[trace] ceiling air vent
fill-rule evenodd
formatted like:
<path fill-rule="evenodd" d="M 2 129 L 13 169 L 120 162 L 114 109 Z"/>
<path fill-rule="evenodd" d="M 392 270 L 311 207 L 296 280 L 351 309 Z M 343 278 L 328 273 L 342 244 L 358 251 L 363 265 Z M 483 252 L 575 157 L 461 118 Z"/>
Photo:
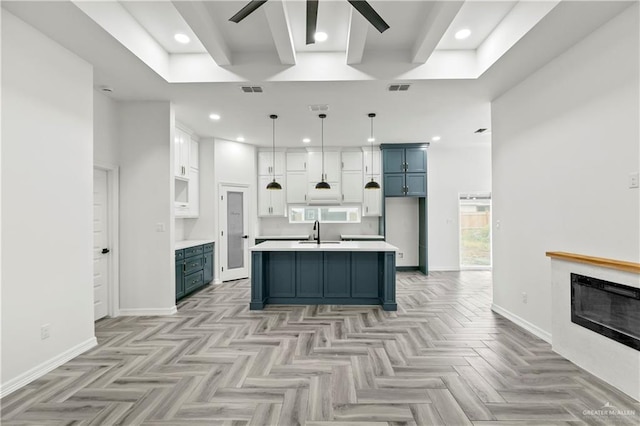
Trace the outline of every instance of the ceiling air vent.
<path fill-rule="evenodd" d="M 481 134 L 487 131 L 489 129 L 485 128 L 480 128 L 478 129 L 473 133 L 477 134 Z"/>
<path fill-rule="evenodd" d="M 263 88 L 260 86 L 241 86 L 241 90 L 246 93 L 261 93 L 263 92 Z"/>
<path fill-rule="evenodd" d="M 409 89 L 410 85 L 411 84 L 393 84 L 388 86 L 388 91 L 394 92 L 399 91 L 406 91 Z"/>
<path fill-rule="evenodd" d="M 325 112 L 329 110 L 329 106 L 326 104 L 317 104 L 315 105 L 310 105 L 308 106 L 310 111 L 315 112 Z"/>

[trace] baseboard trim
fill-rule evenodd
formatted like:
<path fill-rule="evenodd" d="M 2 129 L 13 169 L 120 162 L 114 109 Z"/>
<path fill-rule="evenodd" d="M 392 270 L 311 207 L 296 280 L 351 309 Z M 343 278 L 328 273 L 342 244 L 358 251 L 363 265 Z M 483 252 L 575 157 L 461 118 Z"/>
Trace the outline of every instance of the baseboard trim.
<path fill-rule="evenodd" d="M 459 272 L 460 270 L 461 269 L 457 266 L 431 266 L 430 265 L 429 270 L 435 272 Z"/>
<path fill-rule="evenodd" d="M 545 331 L 537 326 L 505 309 L 497 305 L 493 304 L 491 306 L 491 310 L 496 313 L 502 316 L 533 334 L 551 345 L 552 338 L 551 334 Z"/>
<path fill-rule="evenodd" d="M 222 281 L 219 279 L 215 279 L 213 282 L 214 285 L 222 284 Z"/>
<path fill-rule="evenodd" d="M 175 305 L 173 307 L 161 309 L 153 308 L 121 308 L 119 311 L 120 316 L 163 316 L 172 315 L 177 313 L 177 309 Z"/>
<path fill-rule="evenodd" d="M 97 340 L 94 336 L 54 357 L 40 364 L 20 375 L 4 383 L 0 384 L 0 399 L 23 387 L 35 380 L 41 377 L 74 358 L 78 356 L 97 345 Z"/>

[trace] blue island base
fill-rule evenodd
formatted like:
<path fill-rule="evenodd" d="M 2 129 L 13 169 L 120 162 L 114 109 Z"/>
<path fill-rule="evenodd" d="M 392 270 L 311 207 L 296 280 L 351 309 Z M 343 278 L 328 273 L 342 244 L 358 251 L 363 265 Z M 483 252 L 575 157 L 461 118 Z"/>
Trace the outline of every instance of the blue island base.
<path fill-rule="evenodd" d="M 315 252 L 301 251 L 253 251 L 252 256 L 252 288 L 250 310 L 262 310 L 267 304 L 290 305 L 380 305 L 387 311 L 397 311 L 395 284 L 395 252 L 355 252 L 333 251 Z"/>

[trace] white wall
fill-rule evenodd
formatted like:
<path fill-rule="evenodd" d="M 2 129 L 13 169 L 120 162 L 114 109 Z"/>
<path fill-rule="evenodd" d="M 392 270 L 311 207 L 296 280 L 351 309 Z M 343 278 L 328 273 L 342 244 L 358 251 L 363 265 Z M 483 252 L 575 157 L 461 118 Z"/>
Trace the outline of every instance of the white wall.
<path fill-rule="evenodd" d="M 376 217 L 361 217 L 361 223 L 330 224 L 326 223 L 321 226 L 322 239 L 327 240 L 339 240 L 341 234 L 362 235 L 379 235 L 379 230 L 378 225 L 379 219 Z M 289 223 L 288 217 L 280 218 L 259 218 L 259 226 L 258 235 L 270 236 L 287 235 L 309 235 L 313 234 L 313 225 L 308 223 L 302 224 L 297 223 L 293 224 Z"/>
<path fill-rule="evenodd" d="M 639 236 L 640 226 L 639 189 L 628 189 L 628 174 L 639 169 L 639 44 L 638 5 L 636 4 L 493 102 L 492 109 L 493 148 L 492 152 L 494 225 L 494 304 L 529 323 L 544 333 L 551 332 L 551 293 L 549 260 L 545 256 L 545 251 L 564 251 L 636 262 L 640 260 Z M 528 293 L 528 304 L 522 301 L 522 292 Z"/>
<path fill-rule="evenodd" d="M 419 266 L 418 255 L 419 217 L 418 198 L 389 197 L 385 199 L 385 227 L 386 241 L 399 249 L 396 258 L 396 266 Z"/>
<path fill-rule="evenodd" d="M 219 223 L 219 184 L 244 184 L 249 186 L 249 194 L 248 198 L 249 206 L 249 242 L 253 241 L 257 227 L 257 195 L 256 191 L 257 173 L 257 159 L 255 147 L 251 145 L 219 139 L 214 140 L 214 161 L 215 185 L 214 189 L 215 195 L 214 201 L 215 221 L 215 235 L 220 236 Z M 216 236 L 216 246 L 215 250 L 216 262 L 215 280 L 219 280 L 222 261 L 220 254 L 220 240 Z"/>
<path fill-rule="evenodd" d="M 5 394 L 27 383 L 95 345 L 93 318 L 92 205 L 93 121 L 93 78 L 91 66 L 3 9 L 2 16 L 2 161 L 1 165 L 2 229 L 2 339 L 1 392 Z M 41 341 L 41 327 L 50 324 L 50 338 Z"/>
<path fill-rule="evenodd" d="M 119 104 L 120 144 L 120 305 L 122 315 L 169 314 L 175 312 L 175 280 L 174 261 L 173 150 L 174 114 L 172 105 L 167 102 L 128 102 Z M 165 231 L 158 230 L 163 226 Z"/>
<path fill-rule="evenodd" d="M 94 90 L 93 95 L 94 124 L 93 128 L 94 148 L 94 163 L 102 165 L 119 165 L 118 120 L 117 122 L 118 113 L 117 108 L 118 104 L 100 91 Z"/>
<path fill-rule="evenodd" d="M 459 254 L 459 193 L 466 193 L 491 192 L 491 148 L 489 135 L 472 136 L 476 140 L 476 144 L 452 144 L 445 141 L 431 144 L 428 150 L 428 246 L 429 270 L 459 270 L 460 263 Z"/>

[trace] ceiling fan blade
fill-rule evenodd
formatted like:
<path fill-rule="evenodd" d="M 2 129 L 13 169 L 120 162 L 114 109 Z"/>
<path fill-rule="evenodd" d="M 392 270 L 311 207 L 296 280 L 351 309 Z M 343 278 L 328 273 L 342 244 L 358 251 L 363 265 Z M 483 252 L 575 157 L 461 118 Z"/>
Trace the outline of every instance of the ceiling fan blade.
<path fill-rule="evenodd" d="M 228 20 L 233 22 L 238 23 L 252 13 L 258 8 L 264 4 L 268 0 L 252 0 L 247 4 L 239 11 Z"/>
<path fill-rule="evenodd" d="M 382 34 L 385 31 L 390 28 L 389 26 L 367 1 L 363 0 L 348 0 L 349 3 Z"/>
<path fill-rule="evenodd" d="M 318 0 L 307 0 L 306 9 L 306 17 L 307 21 L 306 30 L 306 43 L 307 45 L 315 43 L 315 36 L 317 24 Z"/>

